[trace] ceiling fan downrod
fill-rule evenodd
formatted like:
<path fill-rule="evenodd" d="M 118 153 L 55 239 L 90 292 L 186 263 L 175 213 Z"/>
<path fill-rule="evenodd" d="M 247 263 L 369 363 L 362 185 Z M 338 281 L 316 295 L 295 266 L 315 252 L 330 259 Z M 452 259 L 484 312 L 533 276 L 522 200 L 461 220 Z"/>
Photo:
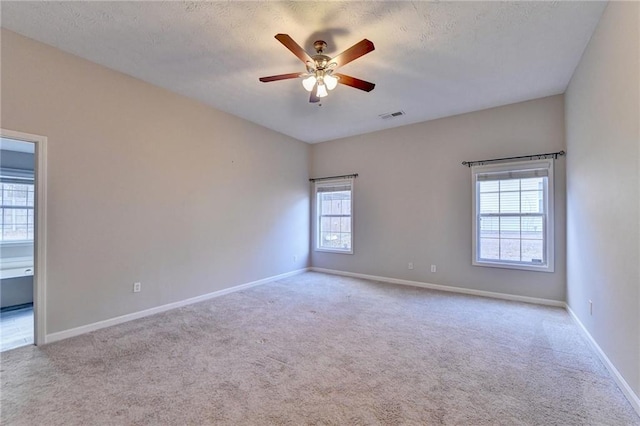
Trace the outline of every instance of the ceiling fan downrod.
<path fill-rule="evenodd" d="M 324 50 L 327 46 L 326 42 L 322 40 L 318 40 L 314 42 L 314 49 L 316 50 L 317 54 L 322 54 Z"/>

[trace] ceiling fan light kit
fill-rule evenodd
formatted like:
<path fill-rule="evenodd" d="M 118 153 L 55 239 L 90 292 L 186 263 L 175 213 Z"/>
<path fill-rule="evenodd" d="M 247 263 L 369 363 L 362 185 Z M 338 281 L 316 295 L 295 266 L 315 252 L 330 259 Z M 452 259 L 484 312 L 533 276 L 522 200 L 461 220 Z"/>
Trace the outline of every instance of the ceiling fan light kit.
<path fill-rule="evenodd" d="M 328 95 L 327 90 L 333 90 L 337 86 L 338 82 L 338 77 L 335 77 L 328 72 L 321 70 L 317 70 L 312 74 L 303 75 L 304 79 L 302 80 L 302 84 L 305 89 L 310 92 L 317 86 L 316 93 L 318 97 L 324 97 Z"/>
<path fill-rule="evenodd" d="M 371 41 L 364 39 L 340 54 L 333 58 L 322 54 L 328 44 L 320 39 L 313 44 L 317 54 L 312 56 L 308 55 L 288 34 L 278 34 L 274 37 L 285 46 L 305 64 L 307 72 L 299 73 L 291 73 L 259 78 L 260 82 L 268 82 L 296 78 L 302 78 L 302 85 L 310 94 L 309 102 L 314 103 L 319 102 L 321 98 L 328 96 L 328 91 L 335 89 L 338 83 L 368 92 L 374 89 L 375 84 L 342 74 L 334 73 L 335 69 L 348 63 L 376 49 Z"/>
<path fill-rule="evenodd" d="M 328 94 L 327 90 L 325 85 L 323 84 L 318 83 L 316 95 L 319 98 L 326 97 Z"/>

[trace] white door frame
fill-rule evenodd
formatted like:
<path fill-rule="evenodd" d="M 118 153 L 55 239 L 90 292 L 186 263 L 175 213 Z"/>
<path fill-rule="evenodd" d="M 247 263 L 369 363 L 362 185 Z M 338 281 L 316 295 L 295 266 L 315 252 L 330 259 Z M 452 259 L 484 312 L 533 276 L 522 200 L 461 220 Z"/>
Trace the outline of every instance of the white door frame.
<path fill-rule="evenodd" d="M 8 130 L 0 128 L 0 136 L 13 139 L 34 143 L 35 147 L 35 192 L 36 196 L 34 206 L 35 217 L 34 242 L 34 263 L 35 269 L 33 282 L 34 290 L 34 344 L 39 345 L 46 343 L 46 264 L 47 233 L 46 229 L 47 217 L 46 211 L 47 205 L 47 137 L 43 136 Z"/>

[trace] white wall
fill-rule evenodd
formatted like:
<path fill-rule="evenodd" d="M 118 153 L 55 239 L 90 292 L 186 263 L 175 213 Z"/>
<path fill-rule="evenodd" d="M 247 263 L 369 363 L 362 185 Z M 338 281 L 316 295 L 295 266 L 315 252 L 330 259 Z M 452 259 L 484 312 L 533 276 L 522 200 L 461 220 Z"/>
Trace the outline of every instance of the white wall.
<path fill-rule="evenodd" d="M 567 196 L 568 304 L 588 330 L 636 394 L 640 395 L 640 176 L 640 67 L 639 62 L 640 40 L 639 27 L 640 3 L 610 2 L 573 76 L 566 94 L 566 138 L 569 155 L 567 159 Z M 593 315 L 589 314 L 588 300 L 593 300 Z"/>
<path fill-rule="evenodd" d="M 550 97 L 313 145 L 312 150 L 312 176 L 317 177 L 356 173 L 354 201 L 355 220 L 354 255 L 312 252 L 312 263 L 315 267 L 487 291 L 564 301 L 565 295 L 565 159 L 556 160 L 555 183 L 556 268 L 554 273 L 523 271 L 471 266 L 472 237 L 471 188 L 470 170 L 460 164 L 464 160 L 475 160 L 559 151 L 564 149 L 564 107 L 562 95 Z M 437 273 L 430 273 L 430 264 L 437 265 Z M 415 270 L 408 270 L 407 262 L 413 262 Z"/>
<path fill-rule="evenodd" d="M 309 194 L 308 189 L 309 145 L 8 31 L 2 30 L 1 128 L 48 136 L 48 244 L 47 333 L 57 332 L 306 267 L 308 263 Z M 142 282 L 142 293 L 132 294 L 132 282 Z"/>

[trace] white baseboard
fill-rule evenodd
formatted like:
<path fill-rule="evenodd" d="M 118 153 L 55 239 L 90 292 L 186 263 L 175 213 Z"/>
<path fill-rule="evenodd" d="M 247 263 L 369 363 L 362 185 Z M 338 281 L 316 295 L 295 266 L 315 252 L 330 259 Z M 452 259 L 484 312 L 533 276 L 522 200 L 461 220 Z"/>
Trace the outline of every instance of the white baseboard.
<path fill-rule="evenodd" d="M 430 289 L 471 295 L 522 302 L 565 308 L 566 306 L 565 302 L 548 299 L 537 298 L 493 292 L 456 287 L 427 283 L 386 277 L 376 276 L 321 268 L 311 267 L 311 271 L 319 272 L 365 279 L 389 283 L 418 287 Z"/>
<path fill-rule="evenodd" d="M 566 309 L 583 333 L 591 345 L 602 362 L 609 371 L 613 378 L 636 412 L 640 415 L 640 397 L 636 395 L 629 385 L 616 368 L 588 331 L 584 325 L 570 307 L 567 305 Z"/>
<path fill-rule="evenodd" d="M 571 309 L 565 302 L 547 299 L 536 298 L 462 288 L 391 278 L 321 268 L 311 267 L 311 271 L 365 279 L 376 281 L 419 287 L 438 290 L 479 296 L 545 305 L 565 308 L 570 315 L 577 324 L 591 345 L 598 356 L 609 371 L 618 386 L 629 401 L 636 412 L 640 415 L 640 399 L 631 388 L 587 330 L 582 323 Z"/>
<path fill-rule="evenodd" d="M 309 268 L 305 268 L 293 271 L 228 288 L 187 299 L 144 310 L 112 318 L 78 327 L 58 332 L 47 334 L 45 338 L 45 343 L 50 343 L 119 324 L 174 309 L 214 298 L 242 290 L 271 282 L 303 273 L 311 269 Z"/>

